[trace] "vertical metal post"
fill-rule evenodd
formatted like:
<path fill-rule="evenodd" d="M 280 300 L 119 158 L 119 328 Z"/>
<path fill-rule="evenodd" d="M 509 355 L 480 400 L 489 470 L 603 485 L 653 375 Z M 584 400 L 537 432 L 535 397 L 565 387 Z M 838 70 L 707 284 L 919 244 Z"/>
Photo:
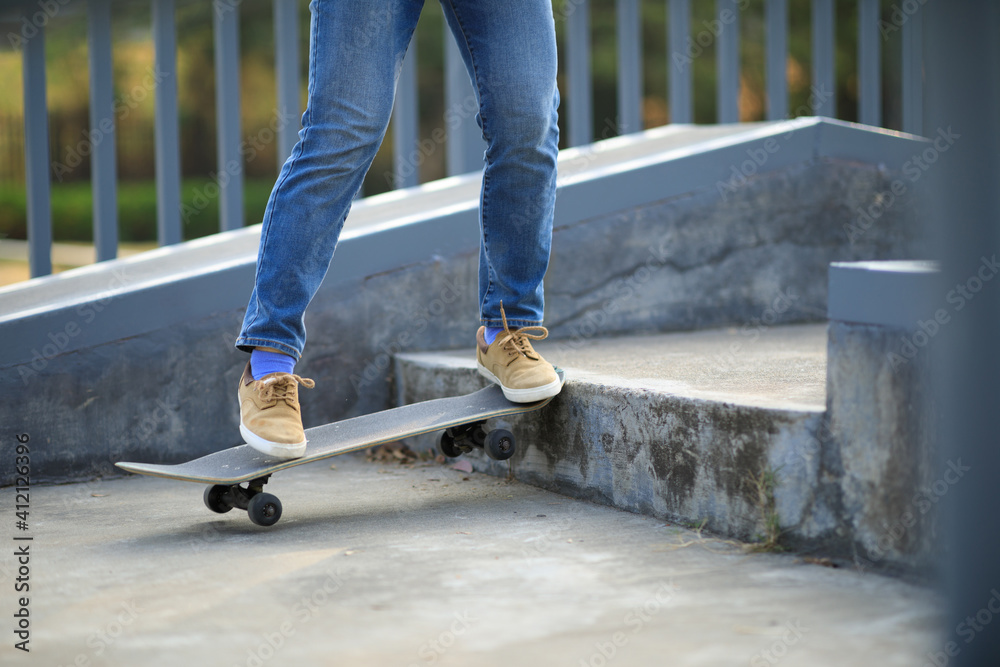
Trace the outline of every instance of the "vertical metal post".
<path fill-rule="evenodd" d="M 638 132 L 644 129 L 642 113 L 642 39 L 639 2 L 635 0 L 616 0 L 616 6 L 618 69 L 618 84 L 617 88 L 618 108 L 618 124 L 619 134 Z"/>
<path fill-rule="evenodd" d="M 739 122 L 740 62 L 739 55 L 739 11 L 736 0 L 716 0 L 717 39 L 717 115 L 719 123 L 734 123 Z"/>
<path fill-rule="evenodd" d="M 217 182 L 219 189 L 219 206 L 220 232 L 243 227 L 243 163 L 240 148 L 241 135 L 239 57 L 239 0 L 212 0 L 215 49 L 216 108 L 217 134 Z"/>
<path fill-rule="evenodd" d="M 417 143 L 418 139 L 417 55 L 416 50 L 417 45 L 415 37 L 411 42 L 403 60 L 402 69 L 397 85 L 393 115 L 394 187 L 399 188 L 415 186 L 419 184 L 419 171 L 420 161 Z"/>
<path fill-rule="evenodd" d="M 767 120 L 779 120 L 787 118 L 789 114 L 787 71 L 788 48 L 787 43 L 788 19 L 788 7 L 787 0 L 766 0 L 766 73 L 768 105 L 767 110 Z"/>
<path fill-rule="evenodd" d="M 152 30 L 154 46 L 154 68 L 159 80 L 155 93 L 155 164 L 157 201 L 157 236 L 160 246 L 178 243 L 182 240 L 181 209 L 178 99 L 176 53 L 175 0 L 152 0 Z"/>
<path fill-rule="evenodd" d="M 447 175 L 456 175 L 480 170 L 483 166 L 484 156 L 484 140 L 476 119 L 478 108 L 478 98 L 472 86 L 469 74 L 457 45 L 451 34 L 446 31 L 445 38 L 445 102 L 446 106 L 445 119 L 448 132 L 447 143 Z"/>
<path fill-rule="evenodd" d="M 671 123 L 692 123 L 694 118 L 693 110 L 692 79 L 692 61 L 688 42 L 690 31 L 690 0 L 669 0 L 668 38 L 669 58 L 669 87 Z"/>
<path fill-rule="evenodd" d="M 923 6 L 927 50 L 925 107 L 928 132 L 935 139 L 936 161 L 925 171 L 930 196 L 926 199 L 933 216 L 936 246 L 941 254 L 943 279 L 934 296 L 948 318 L 932 341 L 943 354 L 935 361 L 936 409 L 943 413 L 936 439 L 940 453 L 935 475 L 946 487 L 937 495 L 942 549 L 948 608 L 930 661 L 960 667 L 995 665 L 1000 652 L 1000 633 L 994 628 L 1000 579 L 1000 514 L 997 509 L 996 481 L 1000 476 L 1000 448 L 996 447 L 997 415 L 1000 411 L 1000 354 L 996 353 L 1000 332 L 1000 276 L 996 257 L 1000 256 L 1000 143 L 1000 43 L 1000 6 L 993 0 L 951 0 L 947 2 L 929 2 Z"/>
<path fill-rule="evenodd" d="M 923 134 L 925 130 L 923 119 L 923 10 L 918 6 L 914 12 L 908 16 L 902 27 L 902 99 L 903 131 L 915 134 Z"/>
<path fill-rule="evenodd" d="M 568 112 L 567 125 L 569 146 L 579 146 L 589 144 L 593 137 L 593 114 L 591 72 L 590 21 L 589 17 L 590 7 L 589 0 L 576 0 L 567 3 L 567 31 L 566 40 L 567 50 Z"/>
<path fill-rule="evenodd" d="M 49 164 L 48 113 L 47 109 L 44 28 L 38 25 L 36 33 L 24 39 L 22 45 L 25 141 L 25 163 L 27 206 L 27 232 L 29 244 L 29 265 L 31 277 L 45 276 L 52 272 L 51 256 L 52 236 Z"/>
<path fill-rule="evenodd" d="M 290 154 L 297 140 L 297 134 L 301 127 L 301 91 L 299 61 L 299 25 L 298 0 L 273 0 L 274 33 L 275 43 L 275 71 L 277 82 L 277 159 L 279 171 Z"/>
<path fill-rule="evenodd" d="M 836 112 L 835 93 L 834 50 L 835 27 L 834 20 L 834 0 L 812 0 L 812 24 L 813 96 L 818 103 L 812 115 L 834 117 Z"/>
<path fill-rule="evenodd" d="M 859 121 L 867 125 L 878 126 L 882 125 L 881 66 L 881 56 L 878 27 L 879 15 L 879 0 L 859 0 L 858 14 L 859 33 L 858 37 L 859 59 L 858 71 L 859 81 Z"/>
<path fill-rule="evenodd" d="M 91 175 L 93 207 L 93 238 L 97 262 L 115 258 L 117 254 L 118 230 L 116 185 L 117 177 L 115 143 L 115 126 L 112 73 L 111 0 L 87 0 L 89 68 L 89 110 L 90 132 L 88 139 L 91 151 Z"/>

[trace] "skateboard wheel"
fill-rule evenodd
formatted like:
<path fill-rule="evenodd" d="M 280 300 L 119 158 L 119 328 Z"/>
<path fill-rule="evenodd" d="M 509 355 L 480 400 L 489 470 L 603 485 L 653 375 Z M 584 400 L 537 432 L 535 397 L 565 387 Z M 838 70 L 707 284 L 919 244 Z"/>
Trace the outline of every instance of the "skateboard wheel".
<path fill-rule="evenodd" d="M 484 444 L 484 449 L 487 455 L 492 459 L 500 461 L 509 459 L 515 453 L 515 440 L 513 434 L 509 431 L 502 429 L 497 429 L 487 433 Z"/>
<path fill-rule="evenodd" d="M 271 494 L 262 492 L 255 495 L 250 499 L 247 509 L 248 515 L 251 521 L 255 524 L 262 526 L 269 526 L 273 525 L 280 519 L 282 512 L 282 507 L 278 498 Z"/>
<path fill-rule="evenodd" d="M 454 458 L 458 457 L 463 453 L 456 443 L 454 438 L 448 430 L 442 432 L 439 441 L 439 449 L 443 455 L 450 458 Z"/>
<path fill-rule="evenodd" d="M 224 485 L 213 485 L 205 489 L 203 497 L 206 507 L 214 512 L 222 514 L 230 511 L 233 507 L 229 500 L 229 487 Z"/>

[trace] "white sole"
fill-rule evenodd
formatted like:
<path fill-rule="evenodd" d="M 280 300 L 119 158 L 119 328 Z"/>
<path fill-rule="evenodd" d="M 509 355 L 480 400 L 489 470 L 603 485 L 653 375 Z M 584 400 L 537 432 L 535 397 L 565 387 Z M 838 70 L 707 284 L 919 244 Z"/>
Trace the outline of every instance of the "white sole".
<path fill-rule="evenodd" d="M 514 389 L 506 387 L 501 383 L 497 377 L 477 361 L 477 367 L 480 374 L 481 375 L 500 387 L 504 395 L 509 401 L 517 403 L 529 403 L 538 401 L 555 396 L 559 393 L 562 387 L 562 381 L 558 379 L 545 385 L 522 389 Z"/>
<path fill-rule="evenodd" d="M 295 444 L 290 444 L 274 443 L 266 440 L 255 434 L 245 427 L 241 420 L 240 427 L 240 431 L 247 444 L 256 450 L 271 457 L 283 459 L 293 459 L 300 458 L 305 454 L 307 441 Z"/>

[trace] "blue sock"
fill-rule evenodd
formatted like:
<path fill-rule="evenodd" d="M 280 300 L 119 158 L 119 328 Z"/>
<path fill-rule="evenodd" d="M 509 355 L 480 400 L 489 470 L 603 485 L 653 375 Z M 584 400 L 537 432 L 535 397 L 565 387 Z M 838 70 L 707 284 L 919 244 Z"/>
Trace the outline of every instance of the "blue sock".
<path fill-rule="evenodd" d="M 504 327 L 496 327 L 486 326 L 484 336 L 486 341 L 488 345 L 492 344 L 496 338 L 498 334 L 504 331 Z"/>
<path fill-rule="evenodd" d="M 278 353 L 254 348 L 251 353 L 251 370 L 254 380 L 259 380 L 269 374 L 278 372 L 283 373 L 292 373 L 295 365 L 295 360 L 292 356 L 282 353 Z"/>

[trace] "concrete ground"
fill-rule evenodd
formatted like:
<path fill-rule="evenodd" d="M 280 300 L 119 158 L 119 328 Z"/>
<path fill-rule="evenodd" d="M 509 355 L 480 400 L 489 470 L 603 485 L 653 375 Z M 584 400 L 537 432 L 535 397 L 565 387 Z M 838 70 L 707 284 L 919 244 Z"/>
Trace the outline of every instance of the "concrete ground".
<path fill-rule="evenodd" d="M 0 563 L 3 665 L 567 665 L 649 665 L 918 666 L 938 644 L 939 602 L 926 588 L 875 574 L 811 564 L 793 555 L 747 554 L 734 545 L 653 519 L 570 499 L 516 482 L 460 471 L 431 462 L 408 467 L 367 462 L 361 456 L 345 456 L 279 473 L 267 487 L 284 501 L 284 517 L 272 528 L 255 527 L 240 510 L 214 516 L 201 504 L 201 485 L 139 477 L 30 489 L 29 531 L 16 531 L 13 508 L 4 521 L 7 545 Z M 16 548 L 30 544 L 30 654 L 14 649 Z M 15 490 L 4 488 L 2 508 L 14 507 Z"/>

